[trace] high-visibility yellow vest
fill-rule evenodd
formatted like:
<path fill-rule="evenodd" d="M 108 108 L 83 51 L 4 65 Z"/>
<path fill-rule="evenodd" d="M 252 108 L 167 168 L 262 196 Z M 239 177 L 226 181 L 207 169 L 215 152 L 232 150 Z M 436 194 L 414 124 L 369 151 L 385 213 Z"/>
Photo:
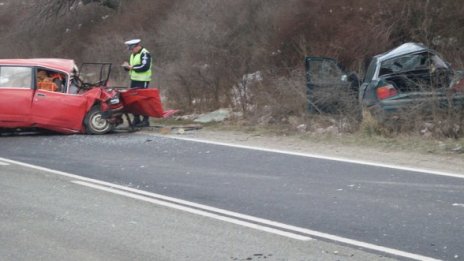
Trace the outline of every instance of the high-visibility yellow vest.
<path fill-rule="evenodd" d="M 152 71 L 151 72 L 152 64 L 150 60 L 150 62 L 149 68 L 147 71 L 143 72 L 137 72 L 134 70 L 130 70 L 130 72 L 129 72 L 131 80 L 140 81 L 151 81 Z M 136 54 L 131 54 L 130 59 L 130 65 L 132 66 L 141 64 L 141 58 L 143 53 L 150 53 L 144 47 L 141 51 Z"/>

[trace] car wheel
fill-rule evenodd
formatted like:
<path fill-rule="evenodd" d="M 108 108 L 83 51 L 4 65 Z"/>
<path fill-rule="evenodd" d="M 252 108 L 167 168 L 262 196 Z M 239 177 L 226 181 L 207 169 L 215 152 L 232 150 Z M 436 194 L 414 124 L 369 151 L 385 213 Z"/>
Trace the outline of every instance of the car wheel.
<path fill-rule="evenodd" d="M 86 116 L 84 120 L 84 124 L 86 129 L 86 133 L 91 134 L 104 134 L 112 130 L 113 126 L 107 120 L 103 118 L 102 113 L 98 105 L 92 107 L 90 111 L 86 114 Z"/>

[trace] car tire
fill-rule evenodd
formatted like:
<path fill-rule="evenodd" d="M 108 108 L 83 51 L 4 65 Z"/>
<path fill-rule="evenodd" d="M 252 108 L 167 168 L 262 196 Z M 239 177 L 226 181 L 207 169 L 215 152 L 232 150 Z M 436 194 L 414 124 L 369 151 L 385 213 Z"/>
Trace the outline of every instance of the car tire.
<path fill-rule="evenodd" d="M 103 114 L 98 105 L 94 105 L 91 109 L 86 115 L 84 121 L 85 128 L 87 134 L 92 134 L 99 135 L 104 134 L 109 132 L 113 129 L 113 125 L 105 119 L 103 118 Z"/>

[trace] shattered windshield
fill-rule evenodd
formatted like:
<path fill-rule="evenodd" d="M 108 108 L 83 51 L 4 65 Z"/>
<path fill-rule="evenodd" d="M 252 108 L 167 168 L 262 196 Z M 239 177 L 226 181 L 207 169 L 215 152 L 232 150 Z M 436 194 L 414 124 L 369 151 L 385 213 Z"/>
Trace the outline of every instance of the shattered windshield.
<path fill-rule="evenodd" d="M 440 68 L 447 68 L 446 64 L 438 55 L 431 53 L 426 52 L 424 53 L 409 54 L 398 57 L 393 58 L 382 62 L 380 67 L 379 76 L 394 73 L 409 71 L 426 70 L 433 71 Z"/>
<path fill-rule="evenodd" d="M 107 85 L 106 84 L 108 79 L 111 71 L 111 63 L 85 63 L 80 66 L 80 69 L 79 76 L 82 81 L 86 83 Z"/>

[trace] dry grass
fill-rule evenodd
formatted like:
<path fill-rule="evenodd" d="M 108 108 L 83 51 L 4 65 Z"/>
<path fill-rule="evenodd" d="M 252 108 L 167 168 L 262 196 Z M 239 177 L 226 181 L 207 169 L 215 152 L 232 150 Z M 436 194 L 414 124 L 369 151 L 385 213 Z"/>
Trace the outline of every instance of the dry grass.
<path fill-rule="evenodd" d="M 444 139 L 451 137 L 457 140 L 464 135 L 462 113 L 436 112 L 431 122 L 420 115 L 407 116 L 409 120 L 392 129 L 367 120 L 361 123 L 357 101 L 338 92 L 322 92 L 316 102 L 321 113 L 309 114 L 302 60 L 307 55 L 335 57 L 346 66 L 362 74 L 363 66 L 370 57 L 407 41 L 422 42 L 444 53 L 453 64 L 463 64 L 464 31 L 461 24 L 464 6 L 457 1 L 429 1 L 415 0 L 407 1 L 337 0 L 317 1 L 295 0 L 239 0 L 235 1 L 217 0 L 194 1 L 178 0 L 120 0 L 117 9 L 97 4 L 112 1 L 92 1 L 52 19 L 41 19 L 36 0 L 23 0 L 14 4 L 7 3 L 0 10 L 0 32 L 5 33 L 6 47 L 0 51 L 0 56 L 5 58 L 48 57 L 74 58 L 77 62 L 112 62 L 115 66 L 112 80 L 122 84 L 128 82 L 127 74 L 117 66 L 129 56 L 123 44 L 124 40 L 140 37 L 153 56 L 155 65 L 155 79 L 152 86 L 159 87 L 167 99 L 166 107 L 179 109 L 187 113 L 211 111 L 221 107 L 227 107 L 243 113 L 246 119 L 238 123 L 247 128 L 266 128 L 281 134 L 315 133 L 324 136 L 362 135 L 368 139 L 378 137 L 387 138 L 404 134 L 425 138 Z M 331 114 L 326 114 L 322 103 L 333 104 Z M 246 77 L 261 72 L 262 80 L 256 81 Z M 62 0 L 40 0 L 47 3 L 66 3 Z M 37 8 L 21 8 L 22 3 Z M 427 126 L 427 136 L 420 132 Z M 18 10 L 22 15 L 13 16 Z"/>

